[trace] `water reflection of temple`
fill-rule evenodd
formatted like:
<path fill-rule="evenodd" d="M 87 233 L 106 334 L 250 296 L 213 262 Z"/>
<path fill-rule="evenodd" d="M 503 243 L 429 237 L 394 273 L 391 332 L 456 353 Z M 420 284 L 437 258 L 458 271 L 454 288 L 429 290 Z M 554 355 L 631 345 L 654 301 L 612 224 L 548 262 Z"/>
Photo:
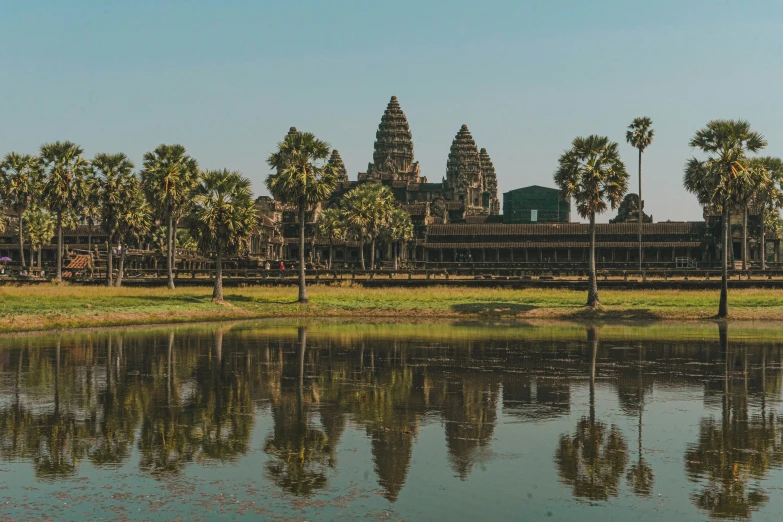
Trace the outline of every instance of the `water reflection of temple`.
<path fill-rule="evenodd" d="M 658 387 L 701 391 L 705 403 L 723 414 L 700 421 L 700 438 L 688 447 L 685 474 L 699 487 L 693 502 L 714 515 L 741 516 L 767 501 L 759 481 L 772 469 L 782 467 L 780 424 L 776 415 L 783 379 L 780 344 L 717 343 L 717 339 L 692 339 L 685 343 L 657 340 L 630 343 L 603 338 L 594 342 L 584 333 L 562 340 L 459 336 L 442 339 L 400 335 L 389 338 L 358 330 L 323 331 L 313 327 L 303 342 L 295 327 L 272 331 L 224 328 L 75 335 L 29 339 L 1 351 L 2 395 L 0 402 L 0 457 L 29 461 L 39 479 L 54 480 L 77 473 L 83 460 L 98 466 L 116 466 L 129 460 L 137 447 L 140 470 L 158 477 L 177 473 L 190 464 L 231 461 L 248 453 L 256 414 L 270 414 L 274 428 L 262 437 L 266 478 L 295 495 L 308 495 L 328 485 L 331 471 L 340 468 L 337 446 L 346 430 L 360 428 L 367 436 L 379 487 L 386 498 L 394 502 L 405 488 L 422 423 L 441 421 L 450 469 L 463 480 L 491 456 L 496 427 L 503 417 L 530 423 L 577 414 L 582 416 L 575 428 L 564 435 L 556 465 L 575 496 L 596 500 L 613 497 L 623 480 L 640 496 L 649 495 L 656 476 L 644 455 L 643 419 L 646 397 Z M 584 394 L 587 381 L 615 391 L 622 413 L 638 420 L 639 432 L 635 438 L 620 433 L 598 415 L 591 411 L 575 411 L 575 393 Z M 600 487 L 585 485 L 584 462 L 604 471 Z"/>

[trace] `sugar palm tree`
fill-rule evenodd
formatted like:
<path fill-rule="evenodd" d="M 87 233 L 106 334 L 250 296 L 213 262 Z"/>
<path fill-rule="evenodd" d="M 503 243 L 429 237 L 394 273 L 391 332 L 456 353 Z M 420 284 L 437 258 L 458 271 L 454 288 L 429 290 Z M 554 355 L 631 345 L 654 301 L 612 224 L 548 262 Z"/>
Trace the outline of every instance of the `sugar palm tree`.
<path fill-rule="evenodd" d="M 145 194 L 153 209 L 167 226 L 167 264 L 168 288 L 174 289 L 175 246 L 177 222 L 187 208 L 190 192 L 197 183 L 199 172 L 197 161 L 187 154 L 185 148 L 181 145 L 169 145 L 161 144 L 154 151 L 145 153 L 141 178 Z"/>
<path fill-rule="evenodd" d="M 37 266 L 41 268 L 41 245 L 51 242 L 54 235 L 55 221 L 47 211 L 37 206 L 32 206 L 26 210 L 22 217 L 25 227 L 25 233 L 30 244 L 30 265 L 33 266 L 33 252 L 37 252 L 38 256 Z"/>
<path fill-rule="evenodd" d="M 305 276 L 305 251 L 306 211 L 313 206 L 328 199 L 334 190 L 339 174 L 337 166 L 326 163 L 330 155 L 330 144 L 317 138 L 312 133 L 292 131 L 278 145 L 278 150 L 269 156 L 267 162 L 276 172 L 267 176 L 266 185 L 272 195 L 285 204 L 293 205 L 297 208 L 299 225 L 299 303 L 308 303 Z"/>
<path fill-rule="evenodd" d="M 193 192 L 192 203 L 186 220 L 188 229 L 204 254 L 215 253 L 215 278 L 213 294 L 213 302 L 223 302 L 222 271 L 223 255 L 245 252 L 248 248 L 250 237 L 257 225 L 257 214 L 253 199 L 249 180 L 239 173 L 226 170 L 205 171 Z"/>
<path fill-rule="evenodd" d="M 95 225 L 100 220 L 101 210 L 101 205 L 100 194 L 101 190 L 99 178 L 95 174 L 94 170 L 89 170 L 84 177 L 80 178 L 83 185 L 80 191 L 83 195 L 83 202 L 80 217 L 88 228 L 88 251 L 92 251 L 92 237 Z"/>
<path fill-rule="evenodd" d="M 694 194 L 702 205 L 711 205 L 721 211 L 721 237 L 722 251 L 721 255 L 722 277 L 718 318 L 725 318 L 728 314 L 728 252 L 730 243 L 729 228 L 729 211 L 736 201 L 737 196 L 752 179 L 747 153 L 756 152 L 764 148 L 768 144 L 761 134 L 752 130 L 748 122 L 740 120 L 713 120 L 697 132 L 689 143 L 691 147 L 700 149 L 708 157 L 704 162 L 692 157 L 685 165 L 684 183 L 685 189 Z"/>
<path fill-rule="evenodd" d="M 132 240 L 138 244 L 148 232 L 152 223 L 151 209 L 143 191 L 140 180 L 135 176 L 130 176 L 125 185 L 125 202 L 119 209 L 117 236 L 121 249 L 118 274 L 115 283 L 116 288 L 121 286 L 124 274 L 125 259 L 129 243 Z"/>
<path fill-rule="evenodd" d="M 79 180 L 89 172 L 89 162 L 82 157 L 83 149 L 70 141 L 58 142 L 41 145 L 40 154 L 43 176 L 43 198 L 47 207 L 56 217 L 57 255 L 56 282 L 62 282 L 63 248 L 63 220 L 67 215 L 77 212 L 83 201 L 83 192 L 84 184 Z"/>
<path fill-rule="evenodd" d="M 361 253 L 360 258 L 363 271 L 365 269 L 364 256 L 364 241 L 368 236 L 371 242 L 371 260 L 370 267 L 374 270 L 376 242 L 387 223 L 394 206 L 394 198 L 390 188 L 377 183 L 366 183 L 354 189 L 345 195 L 341 203 L 346 222 L 353 232 L 359 237 Z"/>
<path fill-rule="evenodd" d="M 346 232 L 342 214 L 337 208 L 330 208 L 325 210 L 320 214 L 317 225 L 319 234 L 323 237 L 328 239 L 329 243 L 329 250 L 328 269 L 332 269 L 333 251 L 333 245 L 335 240 L 339 240 L 344 238 Z"/>
<path fill-rule="evenodd" d="M 761 269 L 766 271 L 766 232 L 765 219 L 769 210 L 776 213 L 783 207 L 783 160 L 775 157 L 763 157 L 752 160 L 758 168 L 764 168 L 768 174 L 766 181 L 763 185 L 757 188 L 756 194 L 756 198 L 760 207 L 760 215 L 762 216 L 760 229 L 761 261 Z"/>
<path fill-rule="evenodd" d="M 741 248 L 742 270 L 747 270 L 749 266 L 748 259 L 748 220 L 750 208 L 763 208 L 765 201 L 770 199 L 780 201 L 781 195 L 765 163 L 755 158 L 749 160 L 744 183 L 740 183 L 735 197 L 735 205 L 742 213 L 742 243 Z"/>
<path fill-rule="evenodd" d="M 653 142 L 654 132 L 652 128 L 652 120 L 648 117 L 636 117 L 629 126 L 626 135 L 626 139 L 629 144 L 638 149 L 638 178 L 639 183 L 638 204 L 639 246 L 639 270 L 642 270 L 643 252 L 642 243 L 643 221 L 642 178 L 642 155 L 645 149 Z"/>
<path fill-rule="evenodd" d="M 606 137 L 592 135 L 587 137 L 578 137 L 573 140 L 571 149 L 561 154 L 559 161 L 559 167 L 554 176 L 554 180 L 560 189 L 562 197 L 567 200 L 574 199 L 578 213 L 584 218 L 589 218 L 589 242 L 590 246 L 589 273 L 589 282 L 587 306 L 594 308 L 601 306 L 598 295 L 595 259 L 595 220 L 596 214 L 602 213 L 610 207 L 616 209 L 626 191 L 629 176 L 623 163 L 620 158 L 617 143 L 611 141 Z"/>
<path fill-rule="evenodd" d="M 123 153 L 112 154 L 98 153 L 92 161 L 93 171 L 100 188 L 99 196 L 101 213 L 100 217 L 101 227 L 108 239 L 107 260 L 107 286 L 113 286 L 113 248 L 119 240 L 122 216 L 129 203 L 128 192 L 132 182 L 134 165 Z"/>
<path fill-rule="evenodd" d="M 413 237 L 413 225 L 409 213 L 400 208 L 395 208 L 390 212 L 387 224 L 384 230 L 384 234 L 391 244 L 393 252 L 394 270 L 398 269 L 401 247 L 402 244 L 410 241 Z"/>
<path fill-rule="evenodd" d="M 21 266 L 25 267 L 23 222 L 22 215 L 40 196 L 41 188 L 39 163 L 37 157 L 31 155 L 12 152 L 6 155 L 0 166 L 0 193 L 2 193 L 2 204 L 12 208 L 18 215 L 18 235 Z"/>

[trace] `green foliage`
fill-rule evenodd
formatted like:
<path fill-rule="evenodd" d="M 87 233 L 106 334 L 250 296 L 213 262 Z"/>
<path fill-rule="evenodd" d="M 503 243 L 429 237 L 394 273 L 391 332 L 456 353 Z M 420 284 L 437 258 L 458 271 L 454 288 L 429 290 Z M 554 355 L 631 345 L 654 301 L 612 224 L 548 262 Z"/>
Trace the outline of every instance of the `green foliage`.
<path fill-rule="evenodd" d="M 699 130 L 689 142 L 691 147 L 700 149 L 708 158 L 704 160 L 692 158 L 686 163 L 683 181 L 686 189 L 695 195 L 702 205 L 714 205 L 717 209 L 730 208 L 747 199 L 747 196 L 759 182 L 760 170 L 752 168 L 747 156 L 747 152 L 756 152 L 764 148 L 767 143 L 762 135 L 752 130 L 748 122 L 740 120 L 714 120 L 709 122 L 705 128 Z"/>
<path fill-rule="evenodd" d="M 407 242 L 412 240 L 414 231 L 412 222 L 409 214 L 403 209 L 395 208 L 389 214 L 386 226 L 382 234 L 391 242 Z"/>
<path fill-rule="evenodd" d="M 626 141 L 641 152 L 643 152 L 652 143 L 654 135 L 654 131 L 652 128 L 652 120 L 648 117 L 636 117 L 629 126 L 626 135 Z"/>
<path fill-rule="evenodd" d="M 609 208 L 616 209 L 627 189 L 628 175 L 624 164 L 620 158 L 617 143 L 611 141 L 606 137 L 593 135 L 586 137 L 576 137 L 572 143 L 572 148 L 560 155 L 559 166 L 554 177 L 564 199 L 573 199 L 580 216 L 587 218 L 593 213 L 600 214 Z"/>
<path fill-rule="evenodd" d="M 344 238 L 346 234 L 346 224 L 340 211 L 335 208 L 330 208 L 323 211 L 320 215 L 317 222 L 318 232 L 320 236 L 327 239 L 331 242 Z"/>
<path fill-rule="evenodd" d="M 11 152 L 6 155 L 0 166 L 0 200 L 4 206 L 9 206 L 21 214 L 27 208 L 39 201 L 43 187 L 39 162 L 37 157 L 30 155 Z"/>
<path fill-rule="evenodd" d="M 27 209 L 22 215 L 24 226 L 25 235 L 34 250 L 38 250 L 43 245 L 49 243 L 54 235 L 54 229 L 55 223 L 53 217 L 45 210 L 39 207 L 34 206 Z"/>
<path fill-rule="evenodd" d="M 376 239 L 386 225 L 394 206 L 394 198 L 389 188 L 383 185 L 375 183 L 365 183 L 348 192 L 341 201 L 341 207 L 346 225 L 354 235 Z"/>
<path fill-rule="evenodd" d="M 186 154 L 186 149 L 181 145 L 169 145 L 161 144 L 153 151 L 145 154 L 141 174 L 143 189 L 148 201 L 156 213 L 163 219 L 167 219 L 171 216 L 176 217 L 180 215 L 187 204 L 190 192 L 195 186 L 198 181 L 199 170 L 196 160 Z"/>
<path fill-rule="evenodd" d="M 305 132 L 288 133 L 284 140 L 278 143 L 278 150 L 268 157 L 267 164 L 277 172 L 266 177 L 266 185 L 271 194 L 280 202 L 306 207 L 326 200 L 333 193 L 339 174 L 337 167 L 326 162 L 330 153 L 330 146 L 327 142 L 317 139 L 314 134 Z"/>
<path fill-rule="evenodd" d="M 212 252 L 231 254 L 245 252 L 251 235 L 257 224 L 257 215 L 250 187 L 250 181 L 239 173 L 226 170 L 205 171 L 193 192 L 192 200 L 186 222 L 191 235 L 202 252 L 207 255 Z"/>
<path fill-rule="evenodd" d="M 100 214 L 101 227 L 108 236 L 111 244 L 121 240 L 122 221 L 131 206 L 138 202 L 132 200 L 132 193 L 134 186 L 134 177 L 133 173 L 134 165 L 124 153 L 110 154 L 100 153 L 95 156 L 92 163 L 96 184 L 99 188 L 98 195 Z"/>
<path fill-rule="evenodd" d="M 86 186 L 81 179 L 89 174 L 89 162 L 82 157 L 83 149 L 70 141 L 58 142 L 43 144 L 40 151 L 43 185 L 42 195 L 46 206 L 53 214 L 63 215 L 68 212 L 79 212 L 85 198 L 84 191 Z"/>

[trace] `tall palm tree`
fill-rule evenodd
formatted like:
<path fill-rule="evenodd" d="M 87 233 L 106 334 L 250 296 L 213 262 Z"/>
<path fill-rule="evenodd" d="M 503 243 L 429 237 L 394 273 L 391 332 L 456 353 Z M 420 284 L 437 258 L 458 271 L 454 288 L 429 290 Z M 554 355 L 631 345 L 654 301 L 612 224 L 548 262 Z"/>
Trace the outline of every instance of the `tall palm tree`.
<path fill-rule="evenodd" d="M 128 249 L 129 241 L 133 240 L 137 245 L 145 237 L 151 226 L 151 209 L 143 191 L 140 180 L 135 176 L 130 176 L 125 185 L 125 202 L 120 208 L 117 238 L 121 247 L 118 275 L 115 284 L 116 288 L 121 286 L 124 274 L 125 257 Z"/>
<path fill-rule="evenodd" d="M 190 192 L 197 183 L 199 172 L 197 161 L 187 154 L 185 148 L 181 145 L 169 145 L 161 144 L 153 151 L 145 154 L 141 176 L 144 191 L 153 209 L 167 226 L 167 265 L 168 285 L 169 289 L 174 289 L 175 243 L 176 226 L 179 218 L 187 208 Z"/>
<path fill-rule="evenodd" d="M 642 270 L 643 254 L 642 240 L 643 226 L 643 218 L 642 179 L 642 155 L 645 149 L 653 142 L 654 132 L 652 128 L 652 120 L 648 117 L 636 117 L 629 126 L 626 135 L 626 139 L 629 144 L 638 149 L 638 178 L 639 183 L 638 204 L 639 244 L 639 270 Z"/>
<path fill-rule="evenodd" d="M 63 220 L 69 214 L 77 212 L 83 201 L 83 192 L 84 185 L 79 179 L 86 175 L 89 169 L 89 162 L 82 157 L 83 149 L 70 141 L 58 142 L 41 145 L 40 156 L 43 172 L 43 197 L 47 207 L 56 216 L 57 256 L 56 281 L 62 283 L 63 247 Z"/>
<path fill-rule="evenodd" d="M 18 234 L 21 265 L 25 269 L 23 222 L 22 215 L 40 196 L 41 191 L 39 162 L 37 157 L 31 155 L 12 152 L 6 155 L 0 166 L 0 191 L 3 196 L 3 205 L 11 207 L 18 215 Z"/>
<path fill-rule="evenodd" d="M 257 214 L 252 195 L 250 181 L 239 173 L 226 170 L 205 171 L 193 192 L 192 203 L 186 220 L 189 231 L 198 244 L 201 251 L 205 254 L 215 253 L 216 263 L 213 302 L 223 302 L 222 265 L 224 255 L 244 252 L 248 249 L 250 237 L 257 225 Z"/>
<path fill-rule="evenodd" d="M 776 185 L 767 166 L 758 159 L 748 160 L 747 174 L 744 178 L 744 182 L 739 185 L 734 199 L 735 205 L 742 213 L 742 241 L 741 250 L 742 270 L 747 270 L 749 266 L 748 257 L 748 218 L 751 207 L 758 208 L 763 208 L 766 199 L 780 199 L 781 195 L 776 190 Z"/>
<path fill-rule="evenodd" d="M 409 241 L 413 238 L 413 225 L 409 213 L 400 208 L 395 208 L 390 212 L 387 225 L 383 233 L 388 239 L 391 244 L 393 252 L 394 271 L 398 269 L 401 247 L 402 244 Z"/>
<path fill-rule="evenodd" d="M 333 253 L 333 245 L 335 240 L 344 239 L 346 231 L 342 215 L 338 208 L 330 208 L 325 210 L 320 214 L 317 225 L 319 234 L 323 237 L 328 239 L 329 243 L 329 250 L 328 269 L 332 269 Z"/>
<path fill-rule="evenodd" d="M 133 178 L 134 165 L 124 153 L 113 154 L 99 153 L 91 160 L 95 177 L 98 181 L 100 188 L 99 196 L 101 213 L 100 217 L 101 227 L 108 239 L 107 260 L 107 286 L 113 286 L 113 248 L 119 239 L 122 216 L 129 202 L 128 190 Z"/>
<path fill-rule="evenodd" d="M 761 186 L 757 188 L 756 197 L 760 206 L 761 223 L 760 228 L 760 243 L 761 269 L 766 271 L 766 232 L 765 219 L 768 213 L 768 209 L 777 213 L 780 208 L 783 207 L 783 160 L 775 157 L 762 157 L 753 160 L 757 167 L 766 169 L 768 176 L 765 183 Z"/>
<path fill-rule="evenodd" d="M 740 120 L 713 120 L 697 132 L 689 143 L 691 147 L 700 149 L 708 158 L 703 161 L 692 158 L 685 165 L 684 183 L 685 189 L 694 194 L 702 205 L 711 205 L 721 211 L 721 235 L 722 251 L 721 255 L 722 277 L 718 318 L 725 318 L 728 314 L 728 252 L 730 244 L 729 227 L 729 210 L 736 200 L 737 195 L 751 178 L 747 153 L 756 152 L 764 148 L 768 144 L 761 134 L 752 130 L 748 122 Z"/>
<path fill-rule="evenodd" d="M 299 303 L 308 303 L 305 276 L 305 245 L 306 211 L 311 207 L 326 200 L 333 193 L 339 174 L 337 167 L 326 163 L 330 155 L 330 144 L 317 138 L 312 133 L 292 131 L 278 145 L 278 150 L 270 155 L 267 162 L 276 172 L 268 176 L 266 180 L 267 187 L 274 197 L 284 203 L 295 206 L 298 212 L 299 228 Z"/>
<path fill-rule="evenodd" d="M 346 222 L 353 232 L 359 237 L 361 251 L 360 258 L 363 270 L 365 269 L 364 258 L 364 242 L 366 237 L 370 237 L 371 245 L 371 269 L 375 268 L 375 258 L 376 242 L 387 223 L 394 206 L 394 198 L 390 188 L 377 183 L 366 183 L 354 189 L 344 196 L 341 203 Z"/>
<path fill-rule="evenodd" d="M 595 259 L 595 217 L 609 208 L 616 209 L 626 191 L 629 176 L 623 163 L 620 159 L 617 142 L 612 142 L 606 137 L 592 135 L 587 137 L 578 137 L 573 140 L 571 149 L 560 155 L 559 167 L 554 176 L 554 180 L 559 187 L 563 198 L 567 200 L 574 199 L 578 213 L 584 218 L 589 218 L 590 253 L 589 266 L 589 284 L 587 306 L 593 308 L 600 307 L 597 286 Z"/>

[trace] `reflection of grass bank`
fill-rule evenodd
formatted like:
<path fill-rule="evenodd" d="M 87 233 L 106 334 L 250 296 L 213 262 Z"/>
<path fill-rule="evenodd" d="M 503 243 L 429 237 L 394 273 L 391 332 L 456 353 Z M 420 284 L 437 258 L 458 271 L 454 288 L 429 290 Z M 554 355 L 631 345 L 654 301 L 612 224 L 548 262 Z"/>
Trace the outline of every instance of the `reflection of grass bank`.
<path fill-rule="evenodd" d="M 718 293 L 714 291 L 651 291 L 609 290 L 601 291 L 603 309 L 597 313 L 584 309 L 585 292 L 552 289 L 476 289 L 436 287 L 412 290 L 401 288 L 365 289 L 358 287 L 310 287 L 310 306 L 301 306 L 295 303 L 296 289 L 292 287 L 231 288 L 225 291 L 230 307 L 211 304 L 211 287 L 180 288 L 172 292 L 162 288 L 131 288 L 113 289 L 100 287 L 54 286 L 32 286 L 28 287 L 0 287 L 0 332 L 61 328 L 275 317 L 299 318 L 340 317 L 356 319 L 389 318 L 427 319 L 431 318 L 501 320 L 542 320 L 551 319 L 613 321 L 698 320 L 713 317 L 717 309 Z M 751 320 L 780 320 L 783 316 L 783 290 L 731 290 L 730 295 L 731 318 Z"/>

